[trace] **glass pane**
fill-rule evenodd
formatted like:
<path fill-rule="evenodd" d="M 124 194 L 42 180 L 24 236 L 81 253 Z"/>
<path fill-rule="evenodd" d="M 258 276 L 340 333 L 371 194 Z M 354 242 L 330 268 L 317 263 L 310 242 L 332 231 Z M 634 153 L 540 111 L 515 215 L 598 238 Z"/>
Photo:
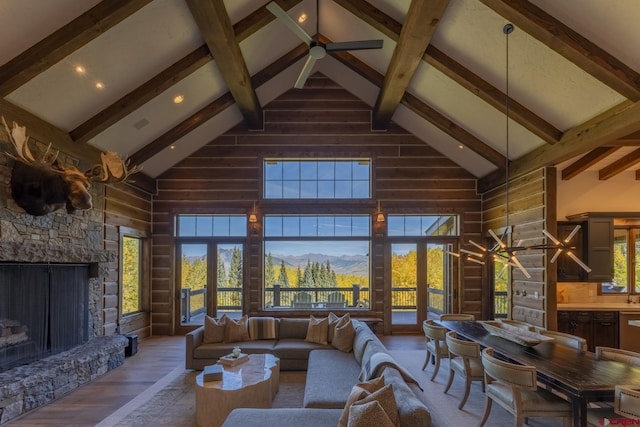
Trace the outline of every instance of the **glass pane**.
<path fill-rule="evenodd" d="M 351 217 L 339 217 L 341 216 L 335 218 L 335 236 L 352 236 L 351 221 Z"/>
<path fill-rule="evenodd" d="M 207 245 L 203 244 L 181 244 L 180 248 L 182 256 L 180 267 L 181 271 L 180 283 L 181 293 L 181 316 L 182 324 L 203 324 L 203 316 L 206 311 L 206 298 L 205 298 L 207 279 Z"/>
<path fill-rule="evenodd" d="M 370 229 L 371 221 L 369 216 L 355 216 L 351 217 L 352 221 L 352 230 L 353 236 L 370 236 Z"/>
<path fill-rule="evenodd" d="M 352 169 L 351 171 L 352 162 L 338 161 L 335 165 L 335 180 L 352 180 Z"/>
<path fill-rule="evenodd" d="M 243 263 L 243 246 L 239 244 L 218 244 L 217 249 L 216 288 L 216 313 L 219 318 L 224 314 L 233 318 L 240 318 L 242 314 Z"/>
<path fill-rule="evenodd" d="M 264 236 L 282 236 L 283 232 L 283 218 L 279 216 L 264 216 Z"/>
<path fill-rule="evenodd" d="M 335 178 L 335 162 L 331 161 L 322 161 L 318 163 L 318 180 L 329 180 L 333 181 Z"/>
<path fill-rule="evenodd" d="M 404 232 L 406 236 L 423 236 L 423 231 L 421 225 L 421 217 L 417 216 L 405 216 L 405 230 Z"/>
<path fill-rule="evenodd" d="M 323 199 L 323 198 L 327 199 L 331 199 L 334 198 L 335 192 L 334 193 L 334 188 L 335 182 L 333 181 L 319 181 L 318 184 L 318 198 Z"/>
<path fill-rule="evenodd" d="M 122 315 L 138 312 L 141 308 L 140 303 L 141 275 L 140 263 L 141 259 L 141 240 L 137 238 L 127 236 L 123 236 L 122 245 Z"/>
<path fill-rule="evenodd" d="M 416 304 L 417 280 L 417 248 L 416 244 L 391 244 L 391 286 L 392 308 L 392 321 L 393 325 L 404 324 L 416 325 L 417 321 Z"/>
<path fill-rule="evenodd" d="M 272 161 L 265 161 L 264 169 L 265 179 L 268 180 L 282 180 L 283 175 L 283 171 L 282 162 Z"/>
<path fill-rule="evenodd" d="M 353 180 L 363 180 L 370 181 L 370 162 L 362 160 L 363 161 L 357 161 L 353 163 Z"/>
<path fill-rule="evenodd" d="M 310 180 L 317 181 L 318 177 L 318 161 L 304 161 L 303 165 L 300 171 L 300 176 L 302 180 Z"/>
<path fill-rule="evenodd" d="M 352 198 L 352 193 L 351 189 L 352 181 L 343 181 L 339 180 L 335 182 L 335 199 L 347 199 Z"/>
<path fill-rule="evenodd" d="M 370 198 L 370 188 L 369 181 L 353 181 L 352 186 L 352 198 L 356 199 L 363 198 Z"/>
<path fill-rule="evenodd" d="M 446 266 L 445 259 L 445 252 L 444 245 L 440 244 L 427 244 L 426 251 L 426 262 L 427 272 L 426 270 L 427 299 L 428 311 L 440 314 L 445 313 L 445 270 Z"/>
<path fill-rule="evenodd" d="M 317 181 L 302 181 L 300 184 L 300 198 L 305 198 L 314 199 L 318 198 L 318 185 Z"/>
<path fill-rule="evenodd" d="M 211 216 L 197 216 L 196 219 L 196 236 L 211 236 L 213 231 L 212 229 L 213 219 Z"/>
<path fill-rule="evenodd" d="M 194 216 L 178 216 L 178 236 L 196 236 L 196 222 Z"/>
<path fill-rule="evenodd" d="M 602 292 L 627 292 L 629 282 L 628 267 L 628 262 L 629 258 L 628 249 L 628 231 L 625 229 L 614 229 L 613 260 L 613 281 L 609 283 L 602 283 Z"/>
<path fill-rule="evenodd" d="M 281 184 L 283 185 L 282 197 L 286 199 L 300 199 L 300 190 L 299 181 L 285 181 Z"/>
<path fill-rule="evenodd" d="M 300 236 L 318 236 L 318 224 L 317 217 L 313 216 L 306 216 L 300 218 Z"/>
<path fill-rule="evenodd" d="M 284 161 L 283 164 L 283 180 L 293 180 L 298 181 L 300 178 L 300 162 L 296 161 Z"/>
<path fill-rule="evenodd" d="M 268 199 L 278 199 L 282 198 L 283 189 L 282 186 L 283 185 L 281 181 L 265 181 L 264 197 Z"/>
<path fill-rule="evenodd" d="M 323 217 L 318 217 L 318 236 L 335 236 L 335 217 L 332 216 L 328 217 L 321 216 Z"/>
<path fill-rule="evenodd" d="M 231 216 L 230 219 L 230 236 L 247 236 L 247 218 L 244 216 Z"/>
<path fill-rule="evenodd" d="M 404 236 L 404 216 L 387 215 L 387 228 L 389 236 Z"/>
<path fill-rule="evenodd" d="M 285 216 L 287 217 L 283 217 L 283 236 L 300 236 L 300 217 L 291 217 Z"/>
<path fill-rule="evenodd" d="M 635 280 L 634 293 L 640 293 L 640 230 L 634 230 L 635 252 L 635 260 L 634 264 Z"/>
<path fill-rule="evenodd" d="M 368 309 L 370 299 L 369 288 L 369 256 L 370 246 L 368 241 L 342 241 L 338 242 L 327 240 L 301 241 L 265 241 L 264 295 L 265 308 L 294 308 L 298 310 L 335 309 L 350 307 Z"/>
<path fill-rule="evenodd" d="M 213 222 L 213 235 L 218 236 L 230 236 L 230 222 L 229 217 L 225 216 L 215 216 Z"/>

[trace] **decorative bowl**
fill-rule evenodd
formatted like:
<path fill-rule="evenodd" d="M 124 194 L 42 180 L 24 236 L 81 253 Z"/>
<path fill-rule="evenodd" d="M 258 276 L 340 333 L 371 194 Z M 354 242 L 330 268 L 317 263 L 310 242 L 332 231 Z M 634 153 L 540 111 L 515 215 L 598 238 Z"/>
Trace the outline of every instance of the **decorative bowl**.
<path fill-rule="evenodd" d="M 497 321 L 482 321 L 480 322 L 487 331 L 492 335 L 498 336 L 500 337 L 524 346 L 534 346 L 542 342 L 553 341 L 553 338 L 539 334 L 535 332 L 525 330 L 521 328 Z"/>

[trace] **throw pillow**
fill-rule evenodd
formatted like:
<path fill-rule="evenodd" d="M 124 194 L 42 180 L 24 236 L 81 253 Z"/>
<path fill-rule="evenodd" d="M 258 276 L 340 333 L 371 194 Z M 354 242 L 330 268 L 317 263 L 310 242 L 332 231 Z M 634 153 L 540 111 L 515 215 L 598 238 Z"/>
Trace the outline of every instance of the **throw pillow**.
<path fill-rule="evenodd" d="M 389 416 L 380 402 L 376 401 L 372 401 L 352 406 L 349 416 L 347 427 L 395 427 L 397 426 Z"/>
<path fill-rule="evenodd" d="M 328 332 L 328 318 L 316 318 L 311 314 L 306 336 L 305 341 L 315 343 L 327 345 L 328 344 L 327 340 Z"/>
<path fill-rule="evenodd" d="M 345 427 L 347 424 L 349 415 L 349 411 L 352 404 L 377 391 L 384 387 L 384 377 L 379 377 L 374 379 L 354 385 L 348 397 L 339 421 L 338 427 Z"/>
<path fill-rule="evenodd" d="M 328 342 L 331 343 L 333 339 L 335 328 L 338 322 L 345 318 L 350 320 L 350 314 L 348 313 L 344 314 L 341 318 L 332 312 L 330 312 L 328 316 Z"/>
<path fill-rule="evenodd" d="M 353 344 L 355 336 L 355 329 L 351 320 L 349 317 L 343 317 L 335 326 L 334 330 L 334 334 L 332 342 L 331 341 L 332 346 L 346 353 L 353 351 Z"/>
<path fill-rule="evenodd" d="M 248 319 L 248 328 L 249 334 L 252 340 L 277 339 L 277 320 L 273 317 L 252 317 Z"/>
<path fill-rule="evenodd" d="M 220 319 L 215 318 L 205 315 L 204 327 L 203 344 L 214 343 L 219 343 L 223 342 L 225 337 L 225 333 L 226 315 L 223 315 Z"/>
<path fill-rule="evenodd" d="M 250 339 L 247 326 L 248 319 L 248 315 L 244 315 L 241 319 L 236 320 L 229 318 L 227 318 L 225 330 L 225 337 L 224 342 L 229 343 L 234 342 L 247 341 L 251 340 Z"/>

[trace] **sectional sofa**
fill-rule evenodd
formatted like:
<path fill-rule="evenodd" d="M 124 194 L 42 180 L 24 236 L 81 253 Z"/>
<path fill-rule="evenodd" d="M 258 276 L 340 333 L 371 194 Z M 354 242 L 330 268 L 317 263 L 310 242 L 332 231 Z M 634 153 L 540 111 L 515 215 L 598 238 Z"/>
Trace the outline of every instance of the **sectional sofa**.
<path fill-rule="evenodd" d="M 280 358 L 282 370 L 307 370 L 303 408 L 280 408 L 268 409 L 240 408 L 233 410 L 224 422 L 223 427 L 297 427 L 303 425 L 318 427 L 338 425 L 354 385 L 368 379 L 383 376 L 385 385 L 392 384 L 400 426 L 427 427 L 432 426 L 429 410 L 417 396 L 421 386 L 401 367 L 396 364 L 386 348 L 378 338 L 364 323 L 352 320 L 355 331 L 352 348 L 349 352 L 335 348 L 330 344 L 321 344 L 305 341 L 310 319 L 282 319 L 274 319 L 277 328 L 276 339 L 253 339 L 249 333 L 249 341 L 226 343 L 203 343 L 204 327 L 187 334 L 186 357 L 186 368 L 198 369 L 215 362 L 217 358 L 227 354 L 238 344 L 245 353 L 271 353 Z M 254 338 L 261 333 L 254 332 Z M 258 329 L 250 327 L 250 332 Z"/>

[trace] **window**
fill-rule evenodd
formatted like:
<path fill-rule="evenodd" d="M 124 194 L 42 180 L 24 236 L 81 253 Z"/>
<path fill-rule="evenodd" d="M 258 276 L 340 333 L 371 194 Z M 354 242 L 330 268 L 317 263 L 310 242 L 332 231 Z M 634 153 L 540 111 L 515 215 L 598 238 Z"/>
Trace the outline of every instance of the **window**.
<path fill-rule="evenodd" d="M 177 215 L 176 220 L 176 236 L 183 237 L 241 237 L 247 235 L 247 217 L 244 215 Z"/>
<path fill-rule="evenodd" d="M 613 261 L 613 281 L 609 283 L 602 283 L 601 287 L 602 293 L 640 293 L 640 228 L 614 228 Z"/>
<path fill-rule="evenodd" d="M 458 224 L 459 220 L 457 215 L 388 215 L 388 236 L 409 236 L 413 237 L 424 236 L 456 236 L 459 234 L 458 229 Z"/>
<path fill-rule="evenodd" d="M 121 265 L 122 283 L 122 306 L 122 316 L 132 314 L 141 311 L 141 286 L 142 282 L 141 275 L 141 266 L 142 238 L 124 235 L 122 237 Z"/>
<path fill-rule="evenodd" d="M 369 255 L 370 251 L 370 229 L 371 217 L 367 215 L 264 215 L 264 309 L 315 309 L 365 308 L 369 306 L 370 269 Z"/>
<path fill-rule="evenodd" d="M 371 161 L 367 159 L 317 159 L 311 160 L 289 159 L 264 159 L 264 187 L 263 191 L 265 199 L 366 199 L 371 198 Z"/>

